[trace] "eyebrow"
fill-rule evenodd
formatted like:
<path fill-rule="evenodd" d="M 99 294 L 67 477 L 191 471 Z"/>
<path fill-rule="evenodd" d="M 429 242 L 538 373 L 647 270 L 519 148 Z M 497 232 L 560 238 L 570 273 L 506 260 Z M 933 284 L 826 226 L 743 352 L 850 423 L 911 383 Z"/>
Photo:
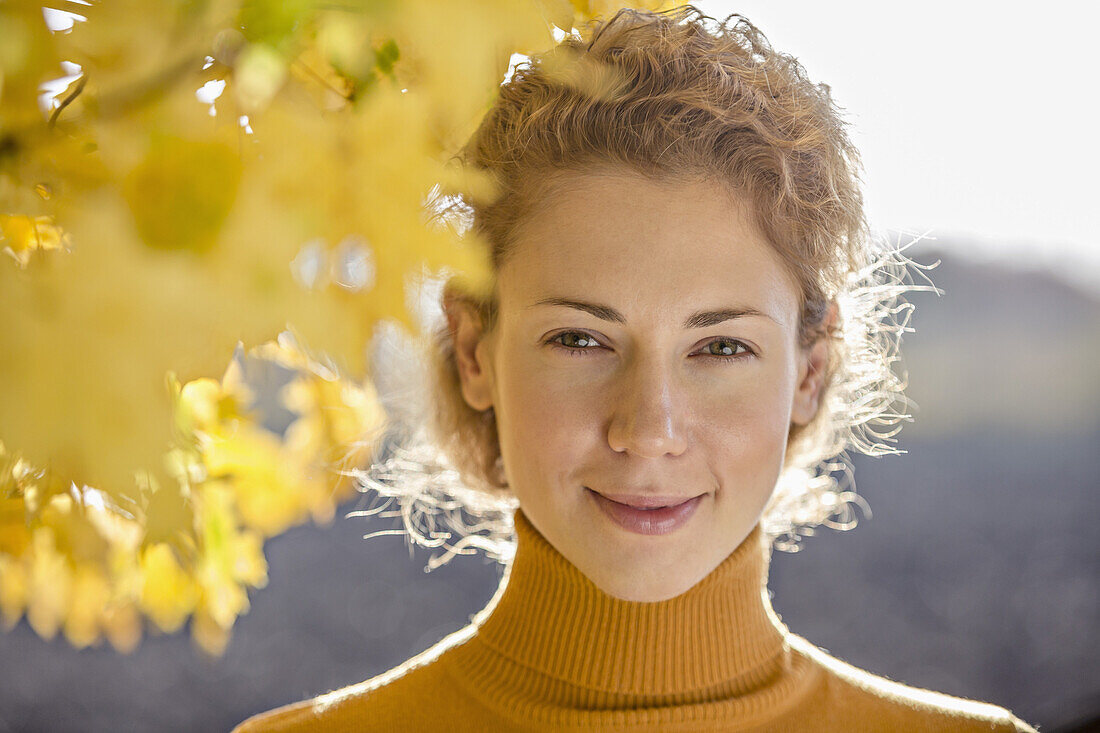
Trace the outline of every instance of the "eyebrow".
<path fill-rule="evenodd" d="M 776 322 L 771 316 L 754 308 L 748 307 L 734 307 L 722 309 L 696 312 L 686 319 L 683 328 L 703 328 L 730 320 L 750 316 L 760 316 Z M 548 305 L 563 306 L 583 311 L 603 320 L 622 324 L 626 324 L 626 318 L 617 310 L 609 306 L 559 297 L 548 297 L 539 300 L 529 306 Z"/>

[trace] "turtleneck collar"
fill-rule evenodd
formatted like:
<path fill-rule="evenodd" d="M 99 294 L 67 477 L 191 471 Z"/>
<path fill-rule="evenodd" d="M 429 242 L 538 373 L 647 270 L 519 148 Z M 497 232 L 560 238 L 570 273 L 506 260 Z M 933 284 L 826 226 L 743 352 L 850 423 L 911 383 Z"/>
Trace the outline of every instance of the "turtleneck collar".
<path fill-rule="evenodd" d="M 583 707 L 598 699 L 605 705 L 620 706 L 696 703 L 745 695 L 774 681 L 785 667 L 785 628 L 772 610 L 766 586 L 770 547 L 759 523 L 729 556 L 692 588 L 677 597 L 657 602 L 624 601 L 602 591 L 549 543 L 519 508 L 514 516 L 518 547 L 495 599 L 479 616 L 478 644 L 540 676 L 559 692 L 558 704 Z"/>

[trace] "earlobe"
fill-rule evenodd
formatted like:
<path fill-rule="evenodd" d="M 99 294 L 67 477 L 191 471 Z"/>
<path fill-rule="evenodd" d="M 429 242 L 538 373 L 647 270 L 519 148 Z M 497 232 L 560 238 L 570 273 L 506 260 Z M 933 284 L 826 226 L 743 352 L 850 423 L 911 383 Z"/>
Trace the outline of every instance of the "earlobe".
<path fill-rule="evenodd" d="M 491 372 L 487 367 L 484 334 L 480 319 L 470 304 L 458 297 L 448 294 L 443 298 L 443 306 L 451 336 L 453 340 L 455 357 L 463 396 L 466 402 L 475 410 L 482 411 L 489 409 L 492 405 Z"/>

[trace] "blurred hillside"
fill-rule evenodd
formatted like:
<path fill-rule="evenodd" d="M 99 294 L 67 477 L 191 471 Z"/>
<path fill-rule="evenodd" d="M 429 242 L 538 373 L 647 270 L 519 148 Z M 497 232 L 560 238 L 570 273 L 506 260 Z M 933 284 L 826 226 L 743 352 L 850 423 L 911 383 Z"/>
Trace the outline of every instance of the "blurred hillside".
<path fill-rule="evenodd" d="M 848 662 L 899 681 L 1004 705 L 1048 733 L 1100 710 L 1100 543 L 1093 516 L 1100 479 L 1100 299 L 1049 276 L 966 259 L 944 245 L 907 251 L 918 262 L 943 261 L 929 276 L 945 295 L 915 294 L 916 311 L 902 349 L 918 411 L 898 437 L 906 455 L 856 461 L 856 485 L 874 513 L 851 532 L 819 531 L 797 554 L 775 553 L 771 578 L 775 607 L 792 630 Z M 268 543 L 270 586 L 255 595 L 251 612 L 240 620 L 225 657 L 213 663 L 199 657 L 185 637 L 149 638 L 128 658 L 107 649 L 74 650 L 61 640 L 44 643 L 23 623 L 0 638 L 0 659 L 21 661 L 0 666 L 0 731 L 224 731 L 252 713 L 365 679 L 398 664 L 461 626 L 490 599 L 502 569 L 478 556 L 461 558 L 426 575 L 427 551 L 407 549 L 401 537 L 361 538 L 362 534 L 391 526 L 360 519 L 337 519 L 331 528 L 298 527 Z"/>
<path fill-rule="evenodd" d="M 918 244 L 907 252 L 924 265 L 941 259 L 942 264 L 926 274 L 945 294 L 915 293 L 910 300 L 917 306 L 911 323 L 916 332 L 905 336 L 902 354 L 911 376 L 910 396 L 917 404 L 916 421 L 902 431 L 906 439 L 951 435 L 962 437 L 991 428 L 1046 436 L 1095 429 L 1100 398 L 1100 294 L 1076 288 L 1046 272 L 992 262 L 966 261 L 948 249 L 920 249 Z"/>

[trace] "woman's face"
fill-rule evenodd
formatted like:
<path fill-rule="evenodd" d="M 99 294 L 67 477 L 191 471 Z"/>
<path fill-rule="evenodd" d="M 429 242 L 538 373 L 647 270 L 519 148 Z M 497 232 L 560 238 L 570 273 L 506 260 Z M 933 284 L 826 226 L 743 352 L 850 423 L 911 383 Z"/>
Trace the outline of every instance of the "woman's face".
<path fill-rule="evenodd" d="M 465 398 L 477 410 L 494 407 L 505 475 L 525 514 L 550 543 L 606 593 L 625 600 L 656 601 L 680 595 L 706 576 L 743 541 L 760 517 L 781 471 L 790 424 L 808 422 L 816 411 L 824 342 L 809 350 L 799 349 L 797 285 L 750 219 L 745 205 L 719 184 L 655 182 L 636 174 L 611 170 L 570 175 L 526 222 L 515 250 L 498 275 L 499 319 L 492 333 L 482 334 L 470 312 L 449 308 Z M 671 529 L 634 509 L 617 512 L 666 530 L 656 534 L 627 528 L 612 518 L 608 495 L 636 505 L 631 495 L 673 504 L 697 497 L 692 513 Z"/>

